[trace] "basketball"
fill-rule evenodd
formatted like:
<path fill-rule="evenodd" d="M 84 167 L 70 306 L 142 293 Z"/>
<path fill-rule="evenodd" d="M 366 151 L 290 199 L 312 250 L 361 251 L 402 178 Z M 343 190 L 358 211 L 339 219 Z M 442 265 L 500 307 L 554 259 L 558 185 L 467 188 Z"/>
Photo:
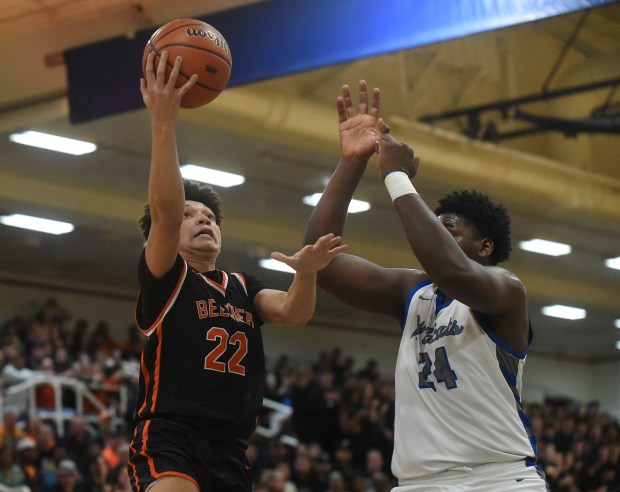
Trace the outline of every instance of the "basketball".
<path fill-rule="evenodd" d="M 163 50 L 169 51 L 166 72 L 166 78 L 170 75 L 176 56 L 182 56 L 182 63 L 179 75 L 175 87 L 180 87 L 194 74 L 198 74 L 198 79 L 195 85 L 184 95 L 181 101 L 181 108 L 196 108 L 207 104 L 216 98 L 227 86 L 231 74 L 232 60 L 230 50 L 226 41 L 220 32 L 210 25 L 202 21 L 193 19 L 178 19 L 165 24 L 152 34 L 145 48 L 142 61 L 142 70 L 144 75 L 146 67 L 146 60 L 150 52 L 155 52 L 154 67 L 156 71 Z"/>

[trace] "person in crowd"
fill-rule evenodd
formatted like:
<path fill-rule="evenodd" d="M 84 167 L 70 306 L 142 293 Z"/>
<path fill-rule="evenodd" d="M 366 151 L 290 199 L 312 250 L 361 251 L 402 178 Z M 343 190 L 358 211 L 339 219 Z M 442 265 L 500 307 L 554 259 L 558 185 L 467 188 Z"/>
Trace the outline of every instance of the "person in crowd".
<path fill-rule="evenodd" d="M 4 408 L 4 417 L 3 422 L 0 422 L 0 445 L 5 445 L 14 448 L 19 440 L 26 435 L 23 429 L 18 426 L 19 416 L 19 408 L 11 405 Z"/>
<path fill-rule="evenodd" d="M 19 492 L 17 491 L 27 490 L 26 478 L 20 466 L 16 462 L 14 456 L 14 451 L 12 445 L 2 444 L 0 447 L 0 490 L 8 489 L 10 491 Z"/>
<path fill-rule="evenodd" d="M 86 487 L 75 462 L 69 459 L 65 459 L 59 462 L 57 471 L 58 483 L 48 490 L 50 492 L 90 492 Z"/>

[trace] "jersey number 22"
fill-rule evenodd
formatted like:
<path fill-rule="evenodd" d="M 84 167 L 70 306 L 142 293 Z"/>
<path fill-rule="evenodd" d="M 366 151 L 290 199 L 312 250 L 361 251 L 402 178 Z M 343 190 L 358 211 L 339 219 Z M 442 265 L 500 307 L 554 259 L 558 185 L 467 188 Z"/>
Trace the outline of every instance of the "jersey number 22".
<path fill-rule="evenodd" d="M 241 363 L 248 351 L 248 341 L 246 336 L 243 332 L 238 331 L 229 336 L 228 332 L 223 328 L 217 327 L 213 327 L 208 330 L 206 337 L 208 341 L 217 341 L 217 344 L 205 358 L 204 369 L 220 372 L 227 372 L 243 376 L 245 375 L 245 367 Z M 235 345 L 237 348 L 227 363 L 219 360 L 226 350 L 228 345 Z"/>

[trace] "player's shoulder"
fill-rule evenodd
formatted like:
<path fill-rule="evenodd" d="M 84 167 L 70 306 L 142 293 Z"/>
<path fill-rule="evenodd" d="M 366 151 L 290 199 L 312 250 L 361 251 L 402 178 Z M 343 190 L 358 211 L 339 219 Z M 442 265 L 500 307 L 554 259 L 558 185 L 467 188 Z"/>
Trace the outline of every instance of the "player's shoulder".
<path fill-rule="evenodd" d="M 415 288 L 420 286 L 425 283 L 431 283 L 432 281 L 429 276 L 424 270 L 401 268 L 397 270 L 399 270 L 399 274 L 401 278 L 401 283 L 403 292 L 407 295 Z"/>
<path fill-rule="evenodd" d="M 523 283 L 519 277 L 513 272 L 501 266 L 489 266 L 490 271 L 494 273 L 500 280 L 506 283 L 509 287 L 525 292 L 525 287 Z"/>
<path fill-rule="evenodd" d="M 260 278 L 254 274 L 243 271 L 233 272 L 228 273 L 229 276 L 236 279 L 236 281 L 241 287 L 245 292 L 248 297 L 253 300 L 256 295 L 259 292 L 267 288 L 265 282 Z"/>

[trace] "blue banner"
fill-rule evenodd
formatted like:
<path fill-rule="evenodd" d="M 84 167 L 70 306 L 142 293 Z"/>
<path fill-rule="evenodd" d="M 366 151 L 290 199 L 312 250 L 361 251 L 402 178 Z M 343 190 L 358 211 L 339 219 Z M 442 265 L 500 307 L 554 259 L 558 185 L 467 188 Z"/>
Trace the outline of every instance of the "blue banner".
<path fill-rule="evenodd" d="M 456 38 L 613 3 L 615 0 L 390 0 L 383 2 L 371 0 L 269 0 L 199 18 L 217 28 L 226 39 L 232 52 L 233 66 L 229 87 L 245 84 Z M 143 49 L 155 28 L 141 32 L 132 39 L 119 38 L 69 50 L 65 54 L 68 75 L 70 116 L 72 122 L 77 123 L 142 107 L 139 82 Z"/>

